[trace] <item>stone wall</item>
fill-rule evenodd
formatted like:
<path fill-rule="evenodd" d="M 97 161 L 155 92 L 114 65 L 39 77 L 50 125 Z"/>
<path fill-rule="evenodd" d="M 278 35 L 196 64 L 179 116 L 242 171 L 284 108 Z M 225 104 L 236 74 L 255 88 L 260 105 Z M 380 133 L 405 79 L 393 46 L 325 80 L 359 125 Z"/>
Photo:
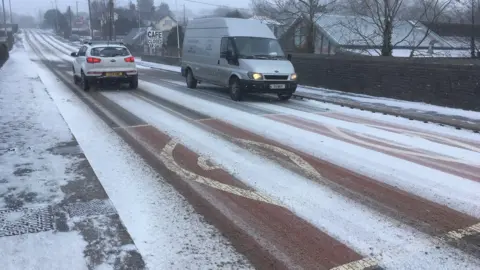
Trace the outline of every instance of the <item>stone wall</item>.
<path fill-rule="evenodd" d="M 423 102 L 443 106 L 453 107 L 480 111 L 480 60 L 453 58 L 400 58 L 337 56 L 323 56 L 317 55 L 295 54 L 292 59 L 301 84 L 328 88 L 343 91 L 412 101 Z"/>
<path fill-rule="evenodd" d="M 459 58 L 395 58 L 360 56 L 334 56 L 303 54 L 293 54 L 292 62 L 299 77 L 300 84 L 326 88 L 355 93 L 413 101 L 422 102 L 438 105 L 480 111 L 480 60 Z M 177 57 L 142 56 L 142 60 L 173 65 L 179 65 L 180 61 Z"/>

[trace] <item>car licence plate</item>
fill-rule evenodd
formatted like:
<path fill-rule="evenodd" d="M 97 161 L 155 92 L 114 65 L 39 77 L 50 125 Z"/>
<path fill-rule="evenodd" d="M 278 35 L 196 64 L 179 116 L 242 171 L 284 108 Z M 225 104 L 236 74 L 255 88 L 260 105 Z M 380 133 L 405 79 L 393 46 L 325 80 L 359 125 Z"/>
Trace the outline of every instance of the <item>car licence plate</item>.
<path fill-rule="evenodd" d="M 270 89 L 285 89 L 286 87 L 286 85 L 284 84 L 271 84 L 270 87 Z"/>
<path fill-rule="evenodd" d="M 105 76 L 110 77 L 115 77 L 122 76 L 122 73 L 120 72 L 107 72 L 105 75 Z"/>

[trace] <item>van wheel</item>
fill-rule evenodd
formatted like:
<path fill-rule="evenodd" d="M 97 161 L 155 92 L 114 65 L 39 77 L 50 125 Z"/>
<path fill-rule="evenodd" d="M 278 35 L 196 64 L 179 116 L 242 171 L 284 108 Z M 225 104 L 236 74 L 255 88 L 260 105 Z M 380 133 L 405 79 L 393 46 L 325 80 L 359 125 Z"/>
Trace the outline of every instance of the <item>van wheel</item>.
<path fill-rule="evenodd" d="M 198 81 L 194 78 L 193 73 L 190 69 L 187 69 L 187 73 L 186 80 L 187 87 L 193 89 L 197 87 L 197 85 Z"/>
<path fill-rule="evenodd" d="M 294 94 L 278 94 L 278 98 L 282 101 L 284 101 L 289 100 L 292 96 Z"/>
<path fill-rule="evenodd" d="M 242 91 L 238 78 L 235 77 L 230 80 L 230 95 L 232 100 L 237 101 L 241 101 L 243 96 Z"/>

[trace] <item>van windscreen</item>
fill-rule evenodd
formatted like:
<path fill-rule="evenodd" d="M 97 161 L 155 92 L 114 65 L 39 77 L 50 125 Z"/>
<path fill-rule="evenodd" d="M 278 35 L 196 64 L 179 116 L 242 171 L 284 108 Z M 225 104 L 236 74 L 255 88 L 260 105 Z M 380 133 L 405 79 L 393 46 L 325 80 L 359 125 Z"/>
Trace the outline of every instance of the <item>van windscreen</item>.
<path fill-rule="evenodd" d="M 280 58 L 284 58 L 285 55 L 280 45 L 276 39 L 265 38 L 255 37 L 234 37 L 234 40 L 239 58 L 252 58 L 261 59 Z"/>

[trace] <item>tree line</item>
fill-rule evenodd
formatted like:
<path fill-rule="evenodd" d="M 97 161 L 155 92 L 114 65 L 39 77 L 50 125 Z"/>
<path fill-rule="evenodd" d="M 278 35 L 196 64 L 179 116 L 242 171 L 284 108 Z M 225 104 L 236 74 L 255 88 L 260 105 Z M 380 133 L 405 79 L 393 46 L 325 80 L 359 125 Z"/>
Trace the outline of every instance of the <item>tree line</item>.
<path fill-rule="evenodd" d="M 375 32 L 381 37 L 381 56 L 391 56 L 395 45 L 392 41 L 392 35 L 394 30 L 398 25 L 399 21 L 411 20 L 415 25 L 421 22 L 435 23 L 439 22 L 460 23 L 471 23 L 470 15 L 471 11 L 480 15 L 480 7 L 471 5 L 477 1 L 469 0 L 417 0 L 413 1 L 403 0 L 252 0 L 252 5 L 255 14 L 266 16 L 281 22 L 291 22 L 296 19 L 301 19 L 303 25 L 305 29 L 305 39 L 306 51 L 310 53 L 314 52 L 315 46 L 316 19 L 323 14 L 331 14 L 352 15 L 361 18 L 368 18 L 368 21 L 376 28 Z M 363 33 L 362 25 L 349 25 L 347 26 L 361 36 Z M 419 46 L 428 35 L 430 30 L 429 28 L 422 39 L 416 46 Z M 370 37 L 364 35 L 363 37 L 368 44 Z M 406 33 L 407 36 L 412 33 Z M 413 25 L 412 30 L 416 27 Z"/>

